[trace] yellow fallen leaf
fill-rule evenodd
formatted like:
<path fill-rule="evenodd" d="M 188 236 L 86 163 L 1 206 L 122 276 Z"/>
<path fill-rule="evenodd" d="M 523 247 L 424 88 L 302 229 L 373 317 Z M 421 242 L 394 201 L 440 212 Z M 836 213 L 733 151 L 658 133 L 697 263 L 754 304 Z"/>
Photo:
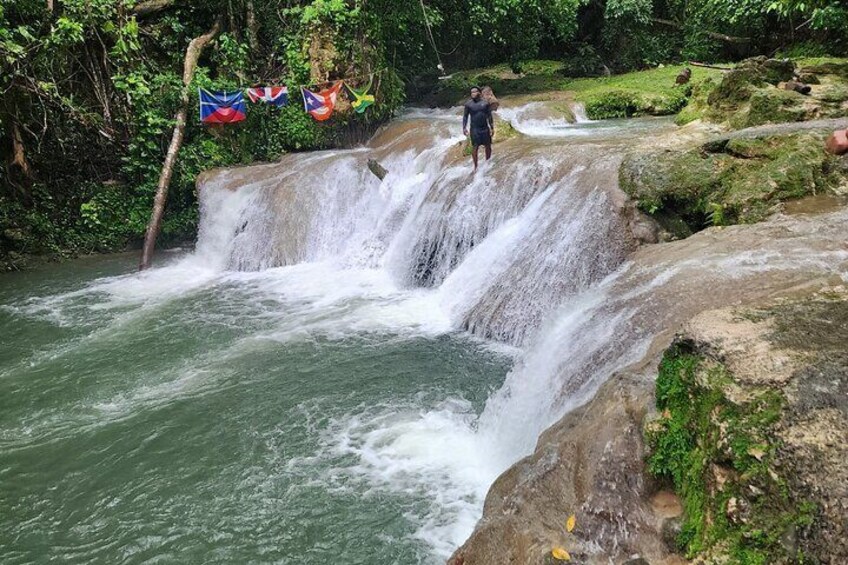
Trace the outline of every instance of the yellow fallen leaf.
<path fill-rule="evenodd" d="M 571 515 L 567 520 L 566 524 L 566 528 L 567 532 L 572 532 L 576 524 L 576 519 L 575 515 Z"/>
<path fill-rule="evenodd" d="M 559 547 L 555 547 L 551 553 L 554 558 L 558 560 L 567 561 L 571 560 L 570 554 L 563 548 Z"/>

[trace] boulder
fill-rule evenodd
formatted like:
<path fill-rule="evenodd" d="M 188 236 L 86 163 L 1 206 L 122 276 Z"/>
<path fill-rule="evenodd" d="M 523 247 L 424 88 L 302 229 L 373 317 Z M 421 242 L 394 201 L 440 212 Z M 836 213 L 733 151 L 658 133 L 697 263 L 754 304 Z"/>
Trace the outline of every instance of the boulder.
<path fill-rule="evenodd" d="M 813 194 L 826 194 L 845 181 L 846 173 L 831 165 L 834 159 L 821 150 L 826 132 L 811 131 L 778 135 L 765 135 L 761 137 L 721 136 L 693 148 L 672 152 L 664 149 L 632 152 L 626 154 L 619 171 L 620 187 L 646 212 L 674 237 L 684 238 L 711 225 L 727 225 L 762 221 L 778 209 L 780 202 Z"/>
<path fill-rule="evenodd" d="M 388 172 L 376 159 L 370 158 L 367 161 L 367 165 L 370 171 L 377 177 L 382 181 L 388 173 Z"/>
<path fill-rule="evenodd" d="M 826 140 L 826 150 L 830 153 L 836 155 L 843 155 L 848 153 L 848 130 L 837 130 Z"/>

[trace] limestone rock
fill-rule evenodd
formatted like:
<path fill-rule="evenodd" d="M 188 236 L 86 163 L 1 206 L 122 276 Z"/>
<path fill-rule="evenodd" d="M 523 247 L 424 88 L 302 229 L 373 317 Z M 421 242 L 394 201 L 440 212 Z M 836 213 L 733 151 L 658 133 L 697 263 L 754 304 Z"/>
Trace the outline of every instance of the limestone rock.
<path fill-rule="evenodd" d="M 684 517 L 684 528 L 701 533 L 692 543 L 702 551 L 697 562 L 726 562 L 740 547 L 763 563 L 796 562 L 799 556 L 813 563 L 848 563 L 848 431 L 848 316 L 848 292 L 841 285 L 825 292 L 759 308 L 740 311 L 729 309 L 702 313 L 687 324 L 664 359 L 658 390 L 678 390 L 692 400 L 657 406 L 670 412 L 665 421 L 673 420 L 683 427 L 690 416 L 705 425 L 687 448 L 675 447 L 675 457 L 688 472 L 677 486 L 689 493 L 685 507 L 697 512 Z M 648 432 L 655 450 L 650 460 L 662 461 L 664 445 L 672 445 L 668 430 Z M 717 445 L 719 423 L 728 422 L 732 439 L 728 452 Z M 707 480 L 693 470 L 705 460 Z M 716 526 L 720 513 L 726 518 L 726 525 Z M 707 397 L 711 404 L 696 404 Z"/>
<path fill-rule="evenodd" d="M 726 225 L 761 221 L 773 213 L 780 202 L 813 194 L 827 194 L 841 184 L 846 175 L 821 148 L 825 139 L 824 131 L 807 131 L 788 135 L 736 136 L 721 136 L 693 148 L 674 152 L 664 150 L 635 151 L 626 155 L 620 169 L 620 187 L 667 231 L 679 239 L 712 225 Z"/>
<path fill-rule="evenodd" d="M 841 117 L 845 115 L 845 105 L 848 100 L 848 72 L 843 72 L 841 66 L 823 66 L 806 68 L 797 74 L 792 60 L 780 60 L 757 57 L 740 62 L 718 82 L 704 81 L 694 89 L 689 101 L 678 117 L 678 123 L 683 124 L 698 119 L 725 124 L 737 129 L 765 124 Z"/>
<path fill-rule="evenodd" d="M 566 547 L 575 562 L 586 563 L 624 562 L 636 555 L 655 563 L 670 563 L 673 556 L 662 539 L 659 523 L 662 519 L 652 505 L 651 496 L 657 487 L 642 475 L 641 424 L 649 391 L 641 379 L 618 376 L 604 385 L 593 402 L 573 412 L 541 435 L 536 452 L 513 466 L 493 484 L 486 499 L 484 516 L 467 542 L 457 550 L 449 563 L 469 565 L 528 564 L 544 563 L 553 546 Z M 571 514 L 576 514 L 578 527 L 568 535 L 563 526 Z"/>
<path fill-rule="evenodd" d="M 370 171 L 378 178 L 382 181 L 389 172 L 374 158 L 369 158 L 367 161 L 367 165 Z"/>

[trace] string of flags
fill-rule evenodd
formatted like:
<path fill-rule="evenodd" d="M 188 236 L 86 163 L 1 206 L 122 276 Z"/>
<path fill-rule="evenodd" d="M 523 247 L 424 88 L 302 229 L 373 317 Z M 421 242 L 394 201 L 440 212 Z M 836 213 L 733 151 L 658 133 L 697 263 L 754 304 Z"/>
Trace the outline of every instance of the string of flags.
<path fill-rule="evenodd" d="M 339 95 L 344 87 L 348 93 L 351 105 L 355 112 L 362 114 L 367 108 L 375 103 L 375 96 L 370 93 L 371 84 L 363 88 L 355 89 L 341 80 L 332 83 L 331 87 L 316 91 L 304 87 L 300 87 L 305 109 L 316 121 L 325 121 L 331 117 L 335 109 Z M 200 113 L 201 122 L 205 124 L 226 124 L 239 122 L 246 119 L 247 110 L 243 91 L 210 91 L 199 87 Z M 286 106 L 289 102 L 289 92 L 287 86 L 267 86 L 246 88 L 247 96 L 253 104 L 263 103 L 278 107 Z"/>

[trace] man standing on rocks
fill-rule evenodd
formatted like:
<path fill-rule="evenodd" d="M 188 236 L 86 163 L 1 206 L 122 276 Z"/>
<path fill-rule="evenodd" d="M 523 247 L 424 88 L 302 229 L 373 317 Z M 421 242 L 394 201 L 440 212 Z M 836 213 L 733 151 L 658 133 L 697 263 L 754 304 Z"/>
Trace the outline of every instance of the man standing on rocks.
<path fill-rule="evenodd" d="M 492 151 L 491 147 L 494 130 L 492 111 L 488 102 L 482 98 L 481 89 L 475 85 L 471 90 L 471 99 L 465 103 L 463 119 L 463 134 L 468 137 L 469 133 L 468 125 L 470 120 L 470 134 L 472 146 L 472 156 L 475 173 L 478 166 L 478 152 L 481 145 L 485 146 L 485 154 L 487 162 L 491 157 Z"/>

